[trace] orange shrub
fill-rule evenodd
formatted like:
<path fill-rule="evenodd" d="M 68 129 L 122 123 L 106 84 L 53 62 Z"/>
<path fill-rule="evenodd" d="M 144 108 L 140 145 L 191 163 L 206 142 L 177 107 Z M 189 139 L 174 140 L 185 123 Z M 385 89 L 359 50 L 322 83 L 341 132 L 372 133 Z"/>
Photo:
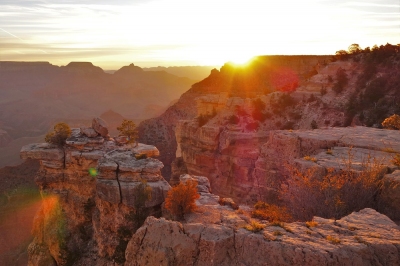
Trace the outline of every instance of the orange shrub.
<path fill-rule="evenodd" d="M 381 163 L 374 159 L 368 158 L 362 165 L 363 169 L 360 171 L 351 170 L 352 158 L 350 155 L 348 161 L 342 170 L 328 169 L 326 173 L 321 176 L 317 174 L 316 169 L 311 169 L 302 172 L 296 169 L 291 169 L 292 175 L 288 178 L 287 183 L 281 191 L 281 197 L 290 211 L 295 220 L 310 220 L 315 216 L 338 219 L 354 211 L 358 211 L 364 208 L 369 208 L 380 209 L 382 203 L 375 198 L 380 192 L 382 185 L 382 180 L 385 170 Z"/>
<path fill-rule="evenodd" d="M 165 202 L 165 206 L 167 210 L 168 210 L 179 219 L 183 219 L 184 214 L 194 211 L 196 209 L 195 200 L 199 198 L 200 196 L 198 193 L 197 185 L 197 181 L 188 180 L 184 183 L 181 183 L 173 188 L 169 191 Z"/>
<path fill-rule="evenodd" d="M 253 218 L 264 219 L 262 220 L 267 220 L 270 222 L 286 222 L 291 220 L 291 215 L 290 215 L 285 207 L 280 207 L 276 205 L 270 204 L 268 204 L 264 202 L 259 201 L 254 205 L 254 209 L 251 214 Z"/>

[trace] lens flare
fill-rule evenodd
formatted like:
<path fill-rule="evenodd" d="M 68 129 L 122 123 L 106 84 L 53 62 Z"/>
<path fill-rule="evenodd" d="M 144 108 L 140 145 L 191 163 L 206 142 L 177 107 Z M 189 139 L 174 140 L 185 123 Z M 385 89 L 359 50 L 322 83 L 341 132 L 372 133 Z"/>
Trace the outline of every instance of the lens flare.
<path fill-rule="evenodd" d="M 98 173 L 96 168 L 90 168 L 88 171 L 90 175 L 94 177 L 98 175 Z"/>

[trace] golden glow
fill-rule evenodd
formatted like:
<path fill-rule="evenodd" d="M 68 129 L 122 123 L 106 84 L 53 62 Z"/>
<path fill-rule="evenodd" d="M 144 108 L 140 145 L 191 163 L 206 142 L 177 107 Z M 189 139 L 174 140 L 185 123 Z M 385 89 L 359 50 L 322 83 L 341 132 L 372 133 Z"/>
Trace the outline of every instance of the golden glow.
<path fill-rule="evenodd" d="M 103 1 L 82 4 L 77 0 L 71 0 L 56 4 L 46 1 L 10 1 L 5 5 L 0 5 L 0 16 L 5 17 L 0 29 L 0 38 L 2 38 L 2 50 L 0 60 L 35 61 L 49 61 L 58 64 L 66 64 L 72 61 L 90 61 L 99 66 L 109 68 L 116 68 L 132 62 L 139 66 L 176 65 L 221 65 L 229 60 L 241 64 L 253 56 L 271 54 L 332 54 L 337 50 L 347 48 L 349 44 L 356 42 L 362 47 L 390 43 L 399 43 L 399 18 L 389 1 L 376 4 L 346 1 L 340 5 L 329 1 L 315 0 L 273 2 L 256 0 L 238 1 L 186 0 L 117 1 L 118 4 L 107 4 Z"/>

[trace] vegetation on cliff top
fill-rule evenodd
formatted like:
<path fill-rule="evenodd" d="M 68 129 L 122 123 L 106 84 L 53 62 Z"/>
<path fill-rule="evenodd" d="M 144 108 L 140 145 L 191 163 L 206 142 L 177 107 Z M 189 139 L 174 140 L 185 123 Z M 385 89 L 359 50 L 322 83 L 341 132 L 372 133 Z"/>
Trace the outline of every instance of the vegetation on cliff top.
<path fill-rule="evenodd" d="M 48 144 L 49 143 L 59 146 L 63 146 L 64 145 L 67 138 L 71 136 L 71 130 L 67 123 L 57 123 L 54 127 L 52 132 L 50 132 L 45 136 L 45 140 Z"/>

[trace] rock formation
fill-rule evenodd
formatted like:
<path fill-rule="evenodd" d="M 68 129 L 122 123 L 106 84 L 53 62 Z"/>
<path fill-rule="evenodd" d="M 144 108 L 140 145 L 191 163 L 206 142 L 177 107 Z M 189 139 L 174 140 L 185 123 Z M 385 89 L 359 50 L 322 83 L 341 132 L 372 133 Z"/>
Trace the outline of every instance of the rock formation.
<path fill-rule="evenodd" d="M 245 206 L 241 206 L 242 210 L 235 211 L 229 207 L 218 205 L 218 197 L 206 190 L 200 184 L 205 184 L 204 177 L 186 175 L 181 177 L 181 182 L 192 178 L 199 180 L 199 192 L 201 196 L 197 201 L 198 210 L 194 213 L 186 215 L 186 221 L 182 223 L 168 220 L 161 218 L 148 217 L 145 223 L 132 237 L 127 246 L 125 265 L 300 265 L 396 265 L 400 263 L 400 228 L 388 218 L 372 209 L 364 209 L 359 212 L 355 212 L 339 220 L 333 220 L 314 217 L 312 226 L 303 222 L 273 224 L 261 220 L 262 228 L 259 232 L 254 233 L 242 228 L 252 220 L 246 215 Z"/>
<path fill-rule="evenodd" d="M 179 101 L 165 111 L 161 116 L 143 121 L 138 127 L 139 133 L 139 141 L 157 146 L 161 154 L 159 159 L 164 163 L 163 174 L 169 180 L 171 173 L 171 165 L 175 158 L 175 152 L 177 148 L 177 144 L 175 138 L 175 128 L 179 120 L 186 120 L 193 119 L 202 112 L 200 110 L 211 112 L 215 106 L 216 110 L 226 104 L 232 109 L 238 104 L 244 100 L 242 98 L 259 96 L 276 90 L 285 90 L 286 87 L 292 89 L 299 85 L 301 86 L 306 85 L 308 79 L 315 71 L 320 69 L 324 63 L 328 62 L 329 56 L 261 56 L 254 59 L 253 63 L 248 69 L 234 68 L 230 63 L 222 67 L 220 71 L 214 69 L 207 78 L 195 84 L 185 93 L 180 97 Z M 204 103 L 203 107 L 198 107 L 202 103 Z M 245 84 L 251 84 L 249 87 Z M 174 177 L 179 178 L 179 175 Z M 199 97 L 206 97 L 202 99 Z"/>
<path fill-rule="evenodd" d="M 375 158 L 385 167 L 388 174 L 399 168 L 392 163 L 393 155 L 400 152 L 400 135 L 398 131 L 361 127 L 333 128 L 291 131 L 283 130 L 264 132 L 252 132 L 244 133 L 235 131 L 228 127 L 222 127 L 218 125 L 198 127 L 197 123 L 192 121 L 180 121 L 176 131 L 178 146 L 177 156 L 181 156 L 182 163 L 186 168 L 187 173 L 196 175 L 209 176 L 213 192 L 219 195 L 229 197 L 241 202 L 253 203 L 258 200 L 277 202 L 278 191 L 286 177 L 290 165 L 300 169 L 306 169 L 311 167 L 323 169 L 331 168 L 340 169 L 345 167 L 345 162 L 351 154 L 353 168 L 359 171 L 362 164 L 368 157 Z M 383 195 L 394 195 L 388 202 L 397 202 L 398 198 L 393 190 Z M 395 207 L 391 210 L 396 218 L 400 215 L 400 207 Z M 395 174 L 386 177 L 398 181 Z M 313 162 L 304 158 L 305 156 L 312 156 Z"/>
<path fill-rule="evenodd" d="M 21 158 L 26 159 L 35 159 L 40 161 L 40 169 L 35 181 L 39 186 L 43 199 L 42 207 L 38 213 L 34 222 L 34 240 L 29 247 L 29 265 L 93 265 L 101 262 L 105 265 L 119 265 L 124 262 L 124 253 L 126 245 L 132 234 L 138 227 L 138 209 L 140 189 L 141 185 L 145 184 L 151 188 L 151 198 L 145 201 L 142 211 L 156 216 L 160 215 L 161 206 L 170 187 L 161 175 L 160 169 L 164 166 L 160 161 L 151 157 L 158 154 L 158 150 L 154 146 L 139 144 L 135 147 L 131 145 L 118 145 L 112 140 L 106 140 L 102 136 L 88 137 L 82 133 L 80 129 L 73 129 L 71 137 L 66 140 L 66 145 L 63 149 L 46 143 L 40 143 L 24 146 L 21 151 Z"/>
<path fill-rule="evenodd" d="M 341 264 L 364 265 L 397 265 L 400 261 L 400 231 L 398 226 L 385 216 L 371 209 L 366 209 L 351 214 L 337 221 L 314 217 L 312 226 L 302 222 L 277 224 L 260 221 L 262 229 L 256 233 L 242 228 L 252 222 L 249 214 L 249 207 L 243 205 L 239 207 L 230 199 L 223 199 L 211 193 L 212 185 L 205 176 L 181 175 L 179 183 L 194 178 L 198 183 L 199 198 L 196 203 L 197 211 L 186 215 L 184 223 L 153 217 L 161 215 L 161 206 L 170 187 L 160 174 L 163 163 L 150 157 L 159 153 L 155 146 L 140 144 L 135 147 L 131 145 L 118 145 L 112 140 L 106 140 L 100 136 L 90 138 L 82 134 L 80 129 L 73 129 L 71 138 L 67 139 L 65 148 L 58 148 L 45 143 L 26 145 L 21 151 L 21 157 L 39 160 L 41 165 L 36 181 L 40 188 L 43 199 L 42 207 L 36 216 L 33 229 L 34 239 L 29 248 L 29 265 L 264 265 L 272 264 L 289 265 L 324 265 Z M 322 134 L 304 134 L 301 138 L 293 132 L 279 131 L 269 137 L 277 138 L 292 133 L 288 148 L 283 146 L 275 152 L 283 155 L 293 150 L 294 158 L 301 154 L 302 143 L 312 143 L 315 152 L 328 143 L 317 138 Z M 143 207 L 148 217 L 142 227 L 136 222 L 137 206 L 141 195 L 139 189 L 144 179 L 151 188 L 151 199 L 146 200 Z M 389 178 L 398 179 L 396 170 Z M 261 149 L 268 150 L 268 141 Z M 339 141 L 346 142 L 344 137 L 339 137 Z M 376 130 L 375 138 L 382 131 Z M 337 132 L 337 136 L 344 132 Z"/>

